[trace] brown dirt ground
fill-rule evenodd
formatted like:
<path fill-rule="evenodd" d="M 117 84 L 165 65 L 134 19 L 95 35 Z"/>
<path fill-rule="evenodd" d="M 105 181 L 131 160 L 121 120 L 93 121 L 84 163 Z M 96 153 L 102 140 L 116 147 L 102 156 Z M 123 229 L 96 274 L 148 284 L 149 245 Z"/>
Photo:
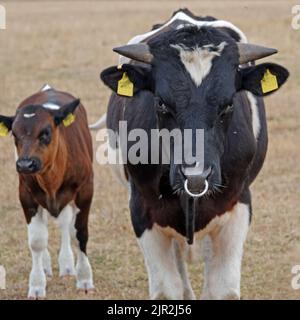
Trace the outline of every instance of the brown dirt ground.
<path fill-rule="evenodd" d="M 154 23 L 166 20 L 175 9 L 186 6 L 196 13 L 203 15 L 209 14 L 232 22 L 244 30 L 251 42 L 278 48 L 281 53 L 267 60 L 283 64 L 291 71 L 290 81 L 277 93 L 266 99 L 270 138 L 268 154 L 264 168 L 253 186 L 253 220 L 245 248 L 242 273 L 242 298 L 247 299 L 300 299 L 300 292 L 291 288 L 291 269 L 294 264 L 300 264 L 300 202 L 299 195 L 300 173 L 299 149 L 300 93 L 300 58 L 299 54 L 300 30 L 296 31 L 291 28 L 291 7 L 298 2 L 286 1 L 10 1 L 4 2 L 7 12 L 7 30 L 0 30 L 0 67 L 1 73 L 0 92 L 0 114 L 13 114 L 19 102 L 36 91 L 46 82 L 58 89 L 68 91 L 81 98 L 88 111 L 90 123 L 94 121 L 105 111 L 110 93 L 99 80 L 99 72 L 105 67 L 116 63 L 117 56 L 112 53 L 111 48 L 124 43 L 135 34 L 146 32 Z M 95 164 L 95 195 L 90 222 L 89 254 L 94 271 L 96 290 L 92 295 L 84 296 L 76 292 L 74 279 L 59 279 L 56 260 L 59 247 L 59 235 L 54 223 L 50 224 L 50 247 L 54 265 L 54 278 L 48 282 L 48 299 L 77 299 L 82 298 L 105 299 L 144 299 L 148 297 L 147 278 L 142 256 L 137 245 L 129 219 L 126 194 L 112 176 L 108 167 Z M 12 138 L 0 138 L 1 173 L 0 178 L 0 262 L 7 269 L 7 290 L 0 291 L 0 299 L 26 299 L 31 260 L 27 244 L 26 226 L 17 195 L 17 176 L 15 170 L 13 143 Z M 189 266 L 194 289 L 199 297 L 202 284 L 202 263 L 197 263 Z M 94 136 L 95 148 L 99 147 Z"/>

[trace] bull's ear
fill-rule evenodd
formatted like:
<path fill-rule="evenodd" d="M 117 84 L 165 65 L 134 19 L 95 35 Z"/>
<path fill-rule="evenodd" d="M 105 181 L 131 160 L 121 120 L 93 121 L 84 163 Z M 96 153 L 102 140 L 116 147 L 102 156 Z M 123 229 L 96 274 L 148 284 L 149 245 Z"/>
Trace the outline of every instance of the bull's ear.
<path fill-rule="evenodd" d="M 148 68 L 126 64 L 125 64 L 120 67 L 114 66 L 108 68 L 101 72 L 100 77 L 104 84 L 108 86 L 112 90 L 120 95 L 125 96 L 132 96 L 141 90 L 152 90 L 152 83 L 151 70 Z"/>
<path fill-rule="evenodd" d="M 0 115 L 0 137 L 6 136 L 12 129 L 12 125 L 14 121 L 14 117 L 8 117 Z"/>
<path fill-rule="evenodd" d="M 240 70 L 241 79 L 240 89 L 244 89 L 249 91 L 258 96 L 264 96 L 272 93 L 279 89 L 286 81 L 289 75 L 288 70 L 281 66 L 276 64 L 270 63 L 266 63 L 255 66 L 253 66 Z"/>
<path fill-rule="evenodd" d="M 74 113 L 76 109 L 80 104 L 80 100 L 78 99 L 76 99 L 71 102 L 63 106 L 59 109 L 54 111 L 52 111 L 53 117 L 54 115 L 54 120 L 56 125 L 60 125 L 62 122 L 66 127 L 70 125 L 75 121 L 75 117 Z"/>

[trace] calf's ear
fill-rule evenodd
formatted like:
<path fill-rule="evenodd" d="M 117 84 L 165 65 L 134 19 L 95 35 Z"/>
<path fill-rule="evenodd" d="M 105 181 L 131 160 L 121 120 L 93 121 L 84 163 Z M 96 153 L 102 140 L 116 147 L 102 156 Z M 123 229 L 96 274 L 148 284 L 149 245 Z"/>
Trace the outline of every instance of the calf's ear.
<path fill-rule="evenodd" d="M 12 125 L 14 121 L 14 117 L 8 117 L 0 115 L 0 137 L 6 136 L 12 129 Z"/>
<path fill-rule="evenodd" d="M 75 121 L 75 117 L 74 113 L 76 109 L 80 104 L 80 100 L 78 99 L 76 99 L 71 102 L 67 104 L 66 104 L 59 109 L 52 112 L 54 119 L 55 123 L 58 127 L 62 122 L 66 127 L 70 125 Z"/>
<path fill-rule="evenodd" d="M 264 63 L 259 65 L 246 68 L 240 70 L 240 90 L 247 90 L 258 96 L 265 96 L 270 94 L 278 90 L 286 81 L 289 76 L 288 70 L 281 66 L 277 64 L 269 63 Z"/>
<path fill-rule="evenodd" d="M 148 68 L 126 64 L 119 67 L 113 66 L 108 68 L 102 71 L 100 75 L 101 80 L 112 90 L 118 94 L 118 95 L 131 97 L 132 96 L 141 90 L 152 90 L 152 83 L 151 70 Z"/>

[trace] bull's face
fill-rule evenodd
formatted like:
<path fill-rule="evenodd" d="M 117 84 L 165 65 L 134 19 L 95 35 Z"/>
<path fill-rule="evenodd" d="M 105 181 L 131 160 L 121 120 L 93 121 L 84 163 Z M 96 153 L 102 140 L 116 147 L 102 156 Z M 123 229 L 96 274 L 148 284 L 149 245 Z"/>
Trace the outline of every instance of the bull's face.
<path fill-rule="evenodd" d="M 174 189 L 182 190 L 185 183 L 189 182 L 185 187 L 193 194 L 201 193 L 206 189 L 222 184 L 222 174 L 220 164 L 224 149 L 227 132 L 234 111 L 233 106 L 236 92 L 245 89 L 263 97 L 261 81 L 268 70 L 277 77 L 278 87 L 284 83 L 288 76 L 287 70 L 280 66 L 273 64 L 269 64 L 240 68 L 239 65 L 275 53 L 277 50 L 250 45 L 244 45 L 238 44 L 226 34 L 214 28 L 202 28 L 193 27 L 165 33 L 150 41 L 148 45 L 142 44 L 125 46 L 115 50 L 121 54 L 133 59 L 148 63 L 150 68 L 132 65 L 124 65 L 120 68 L 109 68 L 100 75 L 102 79 L 111 89 L 116 90 L 117 82 L 125 72 L 134 85 L 134 94 L 142 89 L 152 90 L 154 97 L 160 128 L 166 128 L 170 130 L 177 128 L 183 133 L 187 128 L 193 131 L 192 142 L 188 144 L 192 150 L 186 150 L 186 142 L 183 138 L 183 151 L 196 156 L 196 129 L 204 129 L 204 155 L 193 163 L 183 160 L 180 166 L 171 161 L 170 168 L 170 183 Z"/>
<path fill-rule="evenodd" d="M 16 164 L 17 171 L 21 174 L 41 174 L 51 167 L 58 152 L 59 140 L 59 127 L 65 118 L 74 112 L 79 103 L 78 99 L 66 105 L 57 110 L 50 110 L 46 109 L 41 105 L 31 105 L 19 108 L 15 117 L 8 117 L 0 116 L 0 123 L 7 128 L 8 131 L 12 131 L 14 139 L 18 157 Z"/>

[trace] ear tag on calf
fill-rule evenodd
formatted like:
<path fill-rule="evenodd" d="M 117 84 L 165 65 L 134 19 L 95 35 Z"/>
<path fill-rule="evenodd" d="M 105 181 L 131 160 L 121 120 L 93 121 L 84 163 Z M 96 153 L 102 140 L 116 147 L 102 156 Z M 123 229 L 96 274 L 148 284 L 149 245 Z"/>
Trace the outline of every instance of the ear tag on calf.
<path fill-rule="evenodd" d="M 2 122 L 0 124 L 0 137 L 4 137 L 7 136 L 9 131 L 5 124 Z"/>
<path fill-rule="evenodd" d="M 75 115 L 71 113 L 67 115 L 67 116 L 63 121 L 64 126 L 67 127 L 71 125 L 75 120 Z"/>
<path fill-rule="evenodd" d="M 122 77 L 118 82 L 117 94 L 119 95 L 131 97 L 133 96 L 133 90 L 134 86 L 133 84 L 128 77 L 126 72 L 124 72 Z"/>
<path fill-rule="evenodd" d="M 267 69 L 262 80 L 261 81 L 262 92 L 265 93 L 267 93 L 275 90 L 278 89 L 278 84 L 276 75 L 274 75 L 269 71 L 271 70 Z"/>

